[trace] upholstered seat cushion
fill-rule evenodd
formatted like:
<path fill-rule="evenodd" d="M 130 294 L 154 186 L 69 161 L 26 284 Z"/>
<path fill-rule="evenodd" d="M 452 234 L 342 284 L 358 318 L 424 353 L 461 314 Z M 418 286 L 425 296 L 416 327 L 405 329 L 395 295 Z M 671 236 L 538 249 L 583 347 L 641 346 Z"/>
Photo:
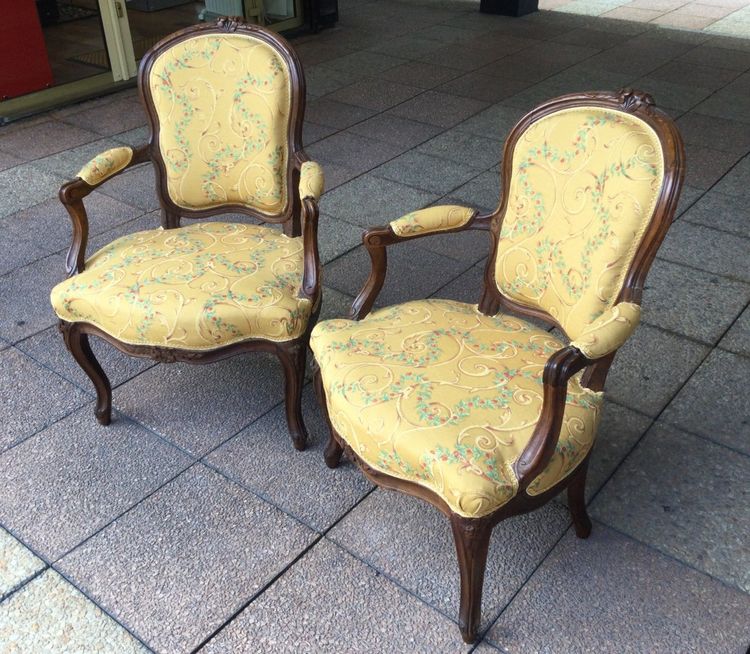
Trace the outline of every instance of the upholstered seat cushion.
<path fill-rule="evenodd" d="M 543 395 L 542 373 L 549 356 L 565 345 L 547 332 L 521 319 L 507 315 L 485 316 L 475 306 L 446 300 L 419 300 L 377 311 L 362 321 L 330 320 L 317 324 L 310 343 L 320 367 L 330 419 L 336 431 L 368 465 L 387 474 L 423 485 L 440 495 L 454 512 L 467 517 L 481 517 L 502 506 L 517 493 L 518 484 L 512 466 L 529 440 L 540 415 Z M 539 494 L 570 473 L 592 447 L 603 395 L 582 387 L 577 375 L 569 383 L 562 429 L 556 452 L 546 469 L 527 489 L 530 494 Z"/>
<path fill-rule="evenodd" d="M 51 293 L 51 301 L 58 316 L 65 321 L 91 323 L 113 337 L 130 344 L 206 350 L 253 338 L 287 341 L 301 335 L 306 327 L 311 308 L 309 300 L 298 297 L 302 274 L 303 248 L 301 238 L 291 238 L 272 228 L 234 223 L 202 222 L 172 230 L 157 229 L 139 232 L 115 240 L 88 259 L 83 272 L 57 285 Z"/>

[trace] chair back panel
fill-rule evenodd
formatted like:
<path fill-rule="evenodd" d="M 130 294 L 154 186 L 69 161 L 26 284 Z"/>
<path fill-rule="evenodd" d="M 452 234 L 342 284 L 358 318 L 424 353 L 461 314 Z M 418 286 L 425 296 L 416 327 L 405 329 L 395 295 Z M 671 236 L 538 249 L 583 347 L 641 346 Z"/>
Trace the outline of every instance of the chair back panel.
<path fill-rule="evenodd" d="M 292 61 L 268 40 L 248 32 L 214 33 L 197 33 L 159 51 L 159 45 L 141 81 L 149 90 L 143 95 L 153 108 L 158 134 L 152 135 L 163 163 L 167 195 L 177 207 L 191 211 L 211 209 L 227 205 L 240 205 L 266 215 L 276 216 L 285 213 L 288 205 L 288 167 L 292 114 Z"/>
<path fill-rule="evenodd" d="M 623 111 L 595 106 L 578 106 L 552 112 L 531 123 L 518 137 L 512 152 L 512 168 L 505 212 L 502 220 L 494 265 L 495 282 L 501 294 L 522 305 L 543 311 L 555 319 L 571 338 L 576 338 L 583 328 L 615 303 L 643 237 L 653 217 L 662 188 L 665 166 L 661 142 L 653 128 L 638 116 Z"/>

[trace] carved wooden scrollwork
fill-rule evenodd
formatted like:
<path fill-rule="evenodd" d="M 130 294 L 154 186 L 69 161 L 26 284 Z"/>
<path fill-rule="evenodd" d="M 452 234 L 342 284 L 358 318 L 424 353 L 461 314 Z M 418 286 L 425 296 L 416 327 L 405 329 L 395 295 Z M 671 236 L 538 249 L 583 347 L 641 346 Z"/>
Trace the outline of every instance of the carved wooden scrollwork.
<path fill-rule="evenodd" d="M 237 29 L 243 22 L 242 18 L 237 16 L 227 16 L 225 17 L 220 17 L 217 21 L 216 26 L 228 33 L 232 32 L 236 32 Z"/>
<path fill-rule="evenodd" d="M 624 110 L 629 112 L 633 112 L 639 108 L 648 108 L 656 106 L 653 96 L 645 92 L 629 88 L 623 88 L 618 93 L 618 99 Z"/>

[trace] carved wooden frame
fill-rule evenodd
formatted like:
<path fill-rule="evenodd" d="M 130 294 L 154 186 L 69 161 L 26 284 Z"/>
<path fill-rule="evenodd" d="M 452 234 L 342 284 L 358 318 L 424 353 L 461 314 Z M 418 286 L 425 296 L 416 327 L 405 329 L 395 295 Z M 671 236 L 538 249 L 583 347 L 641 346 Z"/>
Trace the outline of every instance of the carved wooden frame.
<path fill-rule="evenodd" d="M 546 363 L 543 374 L 543 401 L 540 417 L 530 440 L 513 467 L 519 483 L 518 493 L 495 512 L 480 518 L 466 518 L 454 513 L 440 496 L 417 483 L 400 479 L 374 469 L 358 456 L 335 430 L 330 420 L 319 368 L 315 366 L 314 384 L 318 400 L 330 429 L 330 438 L 324 455 L 328 467 L 337 467 L 344 452 L 358 465 L 368 479 L 377 485 L 419 497 L 439 509 L 450 521 L 458 557 L 461 585 L 459 626 L 464 642 L 473 643 L 478 635 L 483 581 L 490 538 L 493 527 L 506 518 L 537 509 L 565 489 L 576 535 L 585 539 L 592 529 L 585 502 L 585 484 L 590 452 L 575 470 L 546 491 L 538 495 L 529 495 L 525 489 L 544 469 L 555 451 L 562 423 L 568 379 L 583 369 L 582 385 L 597 391 L 602 390 L 616 351 L 599 359 L 588 359 L 576 348 L 569 345 L 552 354 Z M 364 232 L 363 243 L 371 258 L 371 273 L 352 306 L 350 317 L 356 321 L 367 315 L 384 283 L 387 266 L 386 246 L 431 235 L 472 230 L 488 230 L 491 240 L 491 250 L 485 270 L 479 310 L 489 316 L 501 310 L 539 319 L 565 333 L 561 325 L 547 313 L 511 300 L 501 293 L 494 279 L 494 265 L 501 225 L 507 208 L 514 148 L 522 134 L 536 121 L 554 112 L 577 107 L 596 107 L 627 112 L 637 116 L 654 129 L 662 146 L 665 168 L 663 183 L 652 217 L 632 261 L 616 301 L 640 303 L 645 278 L 675 213 L 684 176 L 685 153 L 681 137 L 673 121 L 656 108 L 652 97 L 640 91 L 623 89 L 616 93 L 598 92 L 572 94 L 553 99 L 535 108 L 516 124 L 505 143 L 502 176 L 503 195 L 498 208 L 490 214 L 473 216 L 466 225 L 449 230 L 402 236 L 395 234 L 390 226 L 375 227 Z"/>
<path fill-rule="evenodd" d="M 301 398 L 309 337 L 319 314 L 321 301 L 320 264 L 317 240 L 319 210 L 316 199 L 299 196 L 300 171 L 303 163 L 309 160 L 302 147 L 302 128 L 305 105 L 305 83 L 300 60 L 284 38 L 258 26 L 242 23 L 240 18 L 221 18 L 215 23 L 189 27 L 163 38 L 142 59 L 139 70 L 139 93 L 147 114 L 151 130 L 149 143 L 134 149 L 132 160 L 118 174 L 140 163 L 153 161 L 156 172 L 156 191 L 162 210 L 162 226 L 166 229 L 179 228 L 181 217 L 200 218 L 226 213 L 242 213 L 266 222 L 281 223 L 285 234 L 303 238 L 303 275 L 299 296 L 312 302 L 312 310 L 304 334 L 284 342 L 253 338 L 207 351 L 127 344 L 106 333 L 91 323 L 60 321 L 59 326 L 68 350 L 94 384 L 97 393 L 96 416 L 100 424 L 109 424 L 111 417 L 112 394 L 109 380 L 92 352 L 88 339 L 89 335 L 98 336 L 126 354 L 167 363 L 179 361 L 205 364 L 234 355 L 252 351 L 273 352 L 280 360 L 284 369 L 286 417 L 295 449 L 304 449 L 307 437 L 301 409 Z M 166 169 L 158 144 L 159 122 L 149 88 L 148 77 L 155 59 L 166 50 L 197 35 L 210 34 L 225 35 L 235 33 L 249 35 L 270 45 L 285 62 L 290 76 L 291 97 L 287 139 L 289 149 L 286 182 L 287 199 L 284 212 L 278 215 L 268 215 L 245 205 L 229 203 L 205 210 L 187 210 L 174 204 L 167 191 Z M 88 236 L 88 218 L 82 200 L 105 181 L 92 185 L 77 178 L 61 187 L 59 197 L 70 215 L 73 227 L 73 240 L 66 259 L 68 277 L 84 271 Z"/>

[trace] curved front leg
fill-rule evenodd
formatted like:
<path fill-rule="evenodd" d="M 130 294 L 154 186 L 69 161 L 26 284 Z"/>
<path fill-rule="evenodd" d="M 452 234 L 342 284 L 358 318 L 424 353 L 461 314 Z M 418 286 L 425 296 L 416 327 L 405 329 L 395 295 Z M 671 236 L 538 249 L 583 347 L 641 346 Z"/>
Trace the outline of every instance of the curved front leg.
<path fill-rule="evenodd" d="M 336 468 L 340 463 L 343 453 L 343 448 L 336 438 L 334 430 L 331 424 L 326 402 L 325 391 L 323 387 L 321 371 L 315 363 L 314 368 L 313 383 L 318 403 L 329 429 L 329 439 L 324 452 L 324 459 L 327 466 L 332 469 Z"/>
<path fill-rule="evenodd" d="M 450 518 L 459 564 L 461 584 L 461 594 L 459 616 L 459 627 L 464 643 L 474 643 L 478 636 L 481 613 L 481 604 L 485 570 L 490 538 L 492 531 L 492 523 L 488 520 L 480 518 L 464 518 L 454 514 Z"/>
<path fill-rule="evenodd" d="M 103 425 L 110 425 L 111 417 L 112 394 L 110 382 L 92 351 L 89 342 L 87 333 L 82 332 L 78 324 L 61 321 L 60 326 L 66 347 L 79 365 L 94 384 L 97 395 L 97 402 L 95 412 L 98 422 Z"/>
<path fill-rule="evenodd" d="M 307 441 L 307 433 L 303 418 L 301 405 L 304 380 L 306 356 L 306 341 L 293 341 L 291 342 L 277 344 L 277 354 L 282 364 L 285 377 L 285 405 L 288 428 L 295 448 L 301 451 L 305 449 Z"/>
<path fill-rule="evenodd" d="M 589 458 L 588 456 L 585 461 L 579 465 L 578 469 L 573 474 L 567 488 L 568 505 L 577 537 L 583 539 L 588 538 L 592 529 L 592 524 L 587 512 L 585 497 L 585 488 Z"/>

